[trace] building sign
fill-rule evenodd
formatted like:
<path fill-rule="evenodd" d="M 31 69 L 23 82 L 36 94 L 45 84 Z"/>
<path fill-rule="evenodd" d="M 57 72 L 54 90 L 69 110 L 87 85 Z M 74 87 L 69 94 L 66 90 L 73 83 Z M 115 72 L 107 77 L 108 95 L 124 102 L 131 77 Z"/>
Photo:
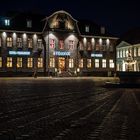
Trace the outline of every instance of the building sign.
<path fill-rule="evenodd" d="M 92 52 L 91 57 L 103 57 L 103 54 L 97 54 L 93 53 Z"/>
<path fill-rule="evenodd" d="M 32 54 L 28 51 L 9 51 L 9 55 L 29 55 Z"/>
<path fill-rule="evenodd" d="M 56 56 L 70 56 L 70 52 L 66 51 L 55 51 L 53 54 Z"/>

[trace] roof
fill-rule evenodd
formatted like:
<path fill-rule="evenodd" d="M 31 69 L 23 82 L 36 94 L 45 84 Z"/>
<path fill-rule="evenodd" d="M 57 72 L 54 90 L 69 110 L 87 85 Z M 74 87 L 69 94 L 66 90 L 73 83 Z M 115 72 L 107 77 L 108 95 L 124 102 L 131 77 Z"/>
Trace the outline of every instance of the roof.
<path fill-rule="evenodd" d="M 0 21 L 1 19 L 0 24 L 0 29 L 3 30 L 13 30 L 33 32 L 42 32 L 45 22 L 42 19 L 46 17 L 43 15 L 31 13 L 10 13 L 12 14 L 8 14 L 4 16 L 1 16 Z M 4 21 L 6 18 L 10 19 L 10 26 L 6 26 L 4 25 Z M 32 22 L 32 26 L 31 28 L 27 27 L 27 20 L 31 20 Z"/>
<path fill-rule="evenodd" d="M 101 33 L 101 28 L 104 28 L 104 27 L 99 25 L 92 21 L 88 20 L 78 20 L 78 25 L 81 35 L 96 36 L 113 36 L 105 29 L 105 33 Z M 86 26 L 89 26 L 89 32 L 86 32 L 85 29 Z"/>

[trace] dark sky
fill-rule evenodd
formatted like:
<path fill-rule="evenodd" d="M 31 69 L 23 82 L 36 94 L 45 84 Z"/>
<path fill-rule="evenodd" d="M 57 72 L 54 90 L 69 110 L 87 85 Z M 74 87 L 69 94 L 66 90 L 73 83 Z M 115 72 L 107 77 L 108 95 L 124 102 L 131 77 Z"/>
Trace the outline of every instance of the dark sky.
<path fill-rule="evenodd" d="M 87 1 L 81 0 L 21 0 L 1 0 L 0 5 L 0 13 L 3 13 L 10 10 L 30 11 L 34 11 L 42 13 L 48 16 L 54 12 L 58 10 L 64 10 L 68 12 L 76 19 L 89 19 L 101 25 L 103 25 L 112 33 L 117 36 L 123 33 L 129 29 L 136 27 L 140 27 L 140 9 L 139 0 L 95 0 L 97 1 L 91 0 L 85 0 Z"/>

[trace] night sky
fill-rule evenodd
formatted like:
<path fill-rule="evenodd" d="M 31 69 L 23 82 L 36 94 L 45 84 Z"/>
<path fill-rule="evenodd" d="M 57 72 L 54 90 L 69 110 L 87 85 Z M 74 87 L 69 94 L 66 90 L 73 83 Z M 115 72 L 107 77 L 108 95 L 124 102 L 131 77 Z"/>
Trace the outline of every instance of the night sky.
<path fill-rule="evenodd" d="M 2 14 L 7 11 L 11 10 L 28 11 L 36 12 L 44 14 L 47 16 L 58 10 L 64 10 L 68 12 L 76 19 L 89 19 L 100 25 L 102 25 L 106 27 L 110 32 L 116 36 L 119 36 L 126 31 L 135 27 L 140 27 L 140 9 L 139 0 L 96 0 L 98 1 L 90 0 L 83 1 L 75 0 L 21 0 L 1 0 L 0 7 L 0 13 Z"/>

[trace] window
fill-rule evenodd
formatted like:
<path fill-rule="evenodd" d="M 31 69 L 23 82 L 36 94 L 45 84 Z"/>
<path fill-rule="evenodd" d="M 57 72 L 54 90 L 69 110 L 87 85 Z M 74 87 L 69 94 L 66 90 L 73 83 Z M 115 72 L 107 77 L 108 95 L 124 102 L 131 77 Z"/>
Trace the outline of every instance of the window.
<path fill-rule="evenodd" d="M 89 26 L 87 24 L 85 27 L 85 32 L 89 32 Z"/>
<path fill-rule="evenodd" d="M 80 50 L 84 50 L 83 43 L 81 41 L 79 44 L 79 48 Z"/>
<path fill-rule="evenodd" d="M 117 58 L 119 58 L 119 50 L 117 50 Z"/>
<path fill-rule="evenodd" d="M 55 48 L 55 40 L 54 39 L 50 39 L 50 48 L 53 49 Z"/>
<path fill-rule="evenodd" d="M 92 48 L 94 51 L 95 47 L 95 39 L 93 38 L 91 40 L 92 44 Z"/>
<path fill-rule="evenodd" d="M 10 20 L 9 19 L 5 19 L 4 22 L 5 27 L 6 26 L 10 26 Z"/>
<path fill-rule="evenodd" d="M 12 47 L 12 37 L 7 37 L 7 47 Z"/>
<path fill-rule="evenodd" d="M 42 39 L 38 39 L 37 42 L 37 44 L 38 48 L 42 48 Z"/>
<path fill-rule="evenodd" d="M 71 59 L 70 57 L 69 62 L 69 68 L 73 68 L 74 66 L 74 59 Z"/>
<path fill-rule="evenodd" d="M 140 46 L 138 49 L 138 56 L 140 56 Z"/>
<path fill-rule="evenodd" d="M 64 49 L 64 42 L 65 41 L 61 40 L 59 42 L 59 47 L 60 49 Z"/>
<path fill-rule="evenodd" d="M 91 46 L 92 48 L 91 43 L 91 42 L 88 41 L 87 44 L 87 50 L 91 50 Z"/>
<path fill-rule="evenodd" d="M 17 57 L 17 68 L 21 68 L 22 66 L 22 58 L 21 57 Z"/>
<path fill-rule="evenodd" d="M 79 67 L 82 68 L 83 68 L 83 59 L 80 59 L 79 62 Z"/>
<path fill-rule="evenodd" d="M 54 58 L 50 58 L 50 67 L 55 67 L 55 59 Z"/>
<path fill-rule="evenodd" d="M 22 46 L 22 38 L 19 38 L 18 36 L 17 41 L 17 47 L 21 48 Z"/>
<path fill-rule="evenodd" d="M 7 57 L 7 65 L 8 69 L 10 67 L 12 67 L 12 57 Z"/>
<path fill-rule="evenodd" d="M 137 55 L 137 48 L 134 48 L 134 57 L 138 56 Z"/>
<path fill-rule="evenodd" d="M 104 40 L 102 42 L 102 50 L 105 51 L 107 50 L 107 42 L 108 41 Z"/>
<path fill-rule="evenodd" d="M 120 50 L 120 58 L 122 58 L 122 50 Z"/>
<path fill-rule="evenodd" d="M 87 59 L 87 68 L 91 68 L 91 59 Z"/>
<path fill-rule="evenodd" d="M 27 66 L 28 68 L 32 68 L 33 66 L 33 58 L 28 58 L 27 61 Z"/>
<path fill-rule="evenodd" d="M 99 59 L 95 59 L 95 68 L 99 68 Z"/>
<path fill-rule="evenodd" d="M 101 29 L 101 34 L 105 34 L 105 27 L 101 27 L 101 28 L 100 31 Z"/>
<path fill-rule="evenodd" d="M 70 49 L 74 49 L 74 41 L 73 40 L 69 40 L 69 46 L 68 44 L 69 48 Z"/>
<path fill-rule="evenodd" d="M 99 51 L 100 49 L 100 45 L 99 41 L 100 40 L 96 41 L 96 51 Z"/>
<path fill-rule="evenodd" d="M 114 68 L 114 64 L 113 59 L 110 59 L 109 62 L 109 66 L 110 68 Z"/>
<path fill-rule="evenodd" d="M 126 55 L 126 50 L 124 48 L 123 50 L 123 57 L 126 57 L 125 53 Z"/>
<path fill-rule="evenodd" d="M 32 48 L 33 47 L 33 43 L 31 38 L 28 38 L 28 48 Z"/>
<path fill-rule="evenodd" d="M 2 57 L 0 57 L 0 67 L 2 67 Z"/>
<path fill-rule="evenodd" d="M 106 59 L 102 59 L 102 68 L 106 68 Z"/>
<path fill-rule="evenodd" d="M 30 28 L 32 27 L 32 20 L 27 20 L 27 27 Z"/>
<path fill-rule="evenodd" d="M 38 68 L 42 68 L 43 66 L 43 58 L 38 58 L 38 65 L 37 63 Z"/>

